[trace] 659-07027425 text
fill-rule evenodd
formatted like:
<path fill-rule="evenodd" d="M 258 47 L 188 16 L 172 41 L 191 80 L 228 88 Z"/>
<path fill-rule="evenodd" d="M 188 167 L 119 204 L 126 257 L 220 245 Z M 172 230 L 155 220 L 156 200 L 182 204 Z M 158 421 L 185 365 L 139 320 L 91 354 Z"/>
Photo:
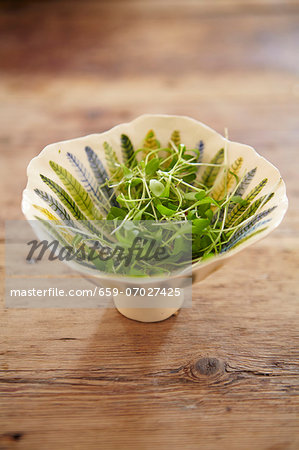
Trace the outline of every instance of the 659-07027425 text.
<path fill-rule="evenodd" d="M 121 290 L 117 288 L 110 288 L 96 287 L 93 289 L 72 289 L 66 290 L 55 287 L 51 287 L 46 289 L 38 289 L 34 288 L 28 289 L 11 289 L 10 292 L 11 297 L 44 297 L 48 296 L 63 297 L 77 297 L 75 296 L 84 297 L 107 296 L 107 297 L 120 295 L 124 295 L 129 297 L 134 296 L 142 296 L 154 297 L 159 295 L 171 297 L 176 297 L 181 295 L 181 289 L 177 287 L 175 288 L 167 287 L 169 288 L 150 287 L 146 288 L 142 287 L 126 287 L 125 289 Z"/>

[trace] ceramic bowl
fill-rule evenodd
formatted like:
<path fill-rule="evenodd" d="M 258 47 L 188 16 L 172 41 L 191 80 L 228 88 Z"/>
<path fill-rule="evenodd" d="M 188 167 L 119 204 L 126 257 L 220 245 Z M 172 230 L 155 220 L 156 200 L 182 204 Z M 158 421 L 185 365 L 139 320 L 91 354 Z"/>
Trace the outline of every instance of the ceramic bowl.
<path fill-rule="evenodd" d="M 191 118 L 183 116 L 146 114 L 139 117 L 131 122 L 118 125 L 108 131 L 48 145 L 40 154 L 31 161 L 27 169 L 28 181 L 26 188 L 23 193 L 22 208 L 24 214 L 28 220 L 35 220 L 38 208 L 47 208 L 54 217 L 61 218 L 53 208 L 49 209 L 49 204 L 42 195 L 37 195 L 36 190 L 43 192 L 59 201 L 59 198 L 41 178 L 41 174 L 61 185 L 61 181 L 51 168 L 49 162 L 52 161 L 64 167 L 84 184 L 85 167 L 89 167 L 88 155 L 85 150 L 87 146 L 95 153 L 107 170 L 103 145 L 105 141 L 110 144 L 120 160 L 122 156 L 120 138 L 122 134 L 128 135 L 135 149 L 139 148 L 148 130 L 153 129 L 162 146 L 167 146 L 171 133 L 175 130 L 180 130 L 181 140 L 188 148 L 196 148 L 200 150 L 203 164 L 209 162 L 221 148 L 225 148 L 227 161 L 227 167 L 237 167 L 238 176 L 244 181 L 241 194 L 245 199 L 257 186 L 261 186 L 252 201 L 261 200 L 255 213 L 249 218 L 235 235 L 233 240 L 226 245 L 221 253 L 204 261 L 192 264 L 192 277 L 193 283 L 198 283 L 220 267 L 236 254 L 264 237 L 279 225 L 287 209 L 288 204 L 285 185 L 277 168 L 259 154 L 251 147 L 247 145 L 229 141 L 211 128 Z M 113 299 L 118 310 L 127 317 L 144 322 L 152 322 L 162 320 L 173 314 L 181 307 L 182 299 L 178 298 L 176 304 L 169 306 L 164 304 L 158 297 L 155 304 L 148 298 L 139 299 L 141 307 L 136 307 L 128 297 L 119 296 Z M 151 285 L 155 280 L 146 280 L 137 278 L 121 280 L 102 271 L 95 274 L 101 285 L 113 287 L 118 283 L 145 285 Z M 213 183 L 213 188 L 216 193 L 223 174 L 220 169 Z M 90 272 L 74 263 L 73 268 L 82 272 Z M 198 177 L 205 170 L 203 165 L 199 170 Z"/>

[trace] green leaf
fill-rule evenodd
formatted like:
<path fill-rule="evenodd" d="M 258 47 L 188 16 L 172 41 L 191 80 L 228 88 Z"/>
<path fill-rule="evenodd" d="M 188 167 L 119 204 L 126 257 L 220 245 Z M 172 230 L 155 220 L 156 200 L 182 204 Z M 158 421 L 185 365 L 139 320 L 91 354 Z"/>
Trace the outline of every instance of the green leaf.
<path fill-rule="evenodd" d="M 208 188 L 211 188 L 213 185 L 219 172 L 219 171 L 224 160 L 224 150 L 222 147 L 217 153 L 210 162 L 210 164 L 216 164 L 220 166 L 216 167 L 218 166 L 208 166 L 205 170 L 202 176 L 201 182 Z"/>
<path fill-rule="evenodd" d="M 197 234 L 201 234 L 207 227 L 209 224 L 209 220 L 207 219 L 200 218 L 193 220 L 192 225 L 192 232 Z"/>
<path fill-rule="evenodd" d="M 232 196 L 230 199 L 230 203 L 241 204 L 243 204 L 248 203 L 240 196 Z"/>
<path fill-rule="evenodd" d="M 217 205 L 218 207 L 218 202 L 212 198 L 210 197 L 206 197 L 202 198 L 203 199 L 197 201 L 197 204 L 210 204 Z"/>
<path fill-rule="evenodd" d="M 197 200 L 196 196 L 197 192 L 195 191 L 191 192 L 188 192 L 184 194 L 184 199 L 185 199 L 189 201 L 195 201 Z"/>
<path fill-rule="evenodd" d="M 191 174 L 184 176 L 182 178 L 184 182 L 189 184 L 193 183 L 196 178 L 196 174 L 195 173 L 191 173 Z"/>
<path fill-rule="evenodd" d="M 133 172 L 128 168 L 124 166 L 123 165 L 124 177 L 127 180 L 129 180 L 133 178 Z"/>
<path fill-rule="evenodd" d="M 146 175 L 154 175 L 158 168 L 159 168 L 160 164 L 160 160 L 158 158 L 154 158 L 150 160 L 145 167 L 145 171 Z"/>
<path fill-rule="evenodd" d="M 185 193 L 184 198 L 187 200 L 195 201 L 198 200 L 198 201 L 204 199 L 206 195 L 206 191 L 204 190 L 199 190 L 201 191 L 196 191 Z M 209 203 L 214 203 L 214 201 L 211 197 L 207 197 L 205 198 L 209 199 Z"/>
<path fill-rule="evenodd" d="M 163 183 L 155 179 L 151 179 L 149 185 L 150 185 L 150 189 L 155 196 L 158 197 L 162 196 L 162 195 L 164 191 L 165 187 Z"/>
<path fill-rule="evenodd" d="M 168 198 L 169 196 L 171 186 L 172 182 L 171 177 L 168 178 L 163 194 L 162 195 L 162 196 Z"/>
<path fill-rule="evenodd" d="M 176 155 L 175 153 L 172 157 L 171 161 L 168 166 L 167 170 L 170 171 L 174 166 L 177 163 L 178 159 L 177 153 Z"/>
<path fill-rule="evenodd" d="M 187 220 L 192 220 L 196 218 L 196 211 L 195 209 L 193 210 L 188 211 L 187 218 Z"/>
<path fill-rule="evenodd" d="M 200 245 L 201 249 L 206 249 L 212 242 L 211 238 L 207 235 L 205 235 L 201 237 L 200 241 Z"/>
<path fill-rule="evenodd" d="M 142 220 L 142 217 L 146 209 L 147 209 L 147 204 L 144 208 L 139 211 L 138 212 L 134 217 L 133 220 L 136 221 Z"/>
<path fill-rule="evenodd" d="M 199 192 L 198 190 L 195 196 L 196 199 L 198 200 L 202 200 L 206 195 L 206 191 L 204 190 L 200 190 Z"/>
<path fill-rule="evenodd" d="M 111 208 L 107 216 L 107 220 L 120 219 L 124 219 L 127 214 L 127 211 L 121 208 L 115 207 L 111 207 Z"/>
<path fill-rule="evenodd" d="M 189 161 L 193 160 L 193 162 L 196 162 L 196 159 L 194 155 L 189 154 L 185 153 L 187 154 L 183 154 L 182 157 L 184 160 Z M 197 171 L 197 167 L 195 165 L 195 167 Z M 191 165 L 190 168 L 192 168 L 193 169 Z"/>
<path fill-rule="evenodd" d="M 211 209 L 207 209 L 205 213 L 205 216 L 210 220 L 212 219 L 213 215 L 213 211 Z"/>
<path fill-rule="evenodd" d="M 143 180 L 141 178 L 135 177 L 137 178 L 133 178 L 130 183 L 131 185 L 131 187 L 136 187 L 138 185 L 143 183 Z"/>
<path fill-rule="evenodd" d="M 125 195 L 122 193 L 116 197 L 118 198 L 116 199 L 119 204 L 122 204 L 126 206 L 127 204 L 126 200 L 128 200 L 127 196 L 123 196 Z"/>
<path fill-rule="evenodd" d="M 179 238 L 175 239 L 174 244 L 173 253 L 176 255 L 185 250 L 186 246 L 185 242 L 185 238 L 180 236 Z"/>
<path fill-rule="evenodd" d="M 204 204 L 199 204 L 197 208 L 197 211 L 199 215 L 204 217 L 204 215 L 205 217 L 208 210 L 209 212 L 210 208 L 210 203 L 202 203 Z"/>
<path fill-rule="evenodd" d="M 205 253 L 202 258 L 202 261 L 206 260 L 216 255 L 212 254 L 214 253 L 209 252 L 207 253 Z"/>
<path fill-rule="evenodd" d="M 158 210 L 163 216 L 167 216 L 168 217 L 173 216 L 174 212 L 173 210 L 166 207 L 163 205 L 159 204 L 156 206 Z"/>
<path fill-rule="evenodd" d="M 169 202 L 168 201 L 167 206 L 168 208 L 174 210 L 172 211 L 177 211 L 177 206 Z"/>
<path fill-rule="evenodd" d="M 138 212 L 134 217 L 133 220 L 137 221 L 142 220 L 142 216 L 144 212 L 144 208 Z"/>

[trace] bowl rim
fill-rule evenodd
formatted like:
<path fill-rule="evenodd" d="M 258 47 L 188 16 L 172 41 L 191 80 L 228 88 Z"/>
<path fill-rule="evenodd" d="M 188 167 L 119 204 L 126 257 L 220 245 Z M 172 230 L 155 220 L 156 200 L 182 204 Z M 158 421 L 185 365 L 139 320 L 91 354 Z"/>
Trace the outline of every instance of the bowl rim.
<path fill-rule="evenodd" d="M 181 273 L 186 274 L 191 273 L 214 263 L 218 263 L 227 259 L 235 255 L 265 237 L 280 225 L 288 208 L 288 198 L 286 192 L 286 186 L 278 168 L 268 160 L 257 152 L 253 146 L 228 139 L 212 128 L 204 123 L 187 115 L 165 114 L 146 113 L 136 117 L 130 121 L 118 123 L 108 130 L 98 133 L 94 133 L 74 138 L 59 141 L 46 145 L 38 155 L 31 159 L 27 167 L 27 183 L 22 195 L 22 211 L 27 220 L 31 220 L 27 216 L 26 210 L 27 194 L 31 193 L 30 180 L 30 173 L 36 166 L 38 160 L 46 156 L 52 151 L 53 147 L 62 144 L 80 141 L 89 140 L 93 137 L 104 136 L 108 136 L 121 128 L 135 124 L 146 119 L 157 118 L 161 118 L 186 119 L 203 128 L 222 139 L 225 143 L 245 146 L 255 156 L 257 160 L 263 160 L 279 177 L 279 182 L 282 188 L 282 201 L 279 202 L 279 209 L 280 213 L 276 220 L 270 222 L 267 228 L 257 235 L 254 236 L 243 244 L 237 246 L 228 251 L 214 256 L 203 261 L 192 263 L 190 267 Z M 90 277 L 101 278 L 118 279 L 110 275 L 100 272 L 99 275 L 92 275 L 87 271 Z M 133 277 L 123 277 L 132 281 L 143 280 L 147 278 Z M 161 279 L 161 277 L 149 277 L 152 279 Z M 85 272 L 84 269 L 80 267 L 80 272 Z M 77 264 L 75 270 L 79 270 Z M 74 268 L 74 264 L 69 264 Z"/>

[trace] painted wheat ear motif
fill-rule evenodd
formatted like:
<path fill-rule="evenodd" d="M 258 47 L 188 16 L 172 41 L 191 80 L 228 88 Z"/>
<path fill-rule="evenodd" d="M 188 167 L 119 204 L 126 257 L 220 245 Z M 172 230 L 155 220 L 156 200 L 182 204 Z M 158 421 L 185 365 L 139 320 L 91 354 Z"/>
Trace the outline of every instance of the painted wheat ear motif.
<path fill-rule="evenodd" d="M 121 167 L 121 163 L 120 163 L 116 154 L 111 145 L 110 145 L 105 141 L 103 145 L 108 169 L 109 170 L 110 178 L 117 181 L 118 180 L 123 176 L 123 171 Z"/>
<path fill-rule="evenodd" d="M 121 138 L 121 145 L 124 163 L 129 167 L 134 167 L 137 165 L 137 161 L 135 155 L 134 149 L 130 139 L 129 138 L 129 137 L 122 133 Z"/>
<path fill-rule="evenodd" d="M 216 200 L 221 200 L 232 188 L 238 182 L 238 178 L 237 176 L 242 166 L 243 162 L 243 158 L 239 157 L 229 168 L 229 169 L 225 171 L 219 184 L 214 187 L 211 193 L 212 197 Z"/>
<path fill-rule="evenodd" d="M 212 159 L 210 162 L 210 166 L 207 167 L 204 172 L 201 179 L 201 183 L 207 188 L 212 188 L 223 163 L 224 159 L 224 150 L 222 147 L 216 154 Z"/>
<path fill-rule="evenodd" d="M 227 218 L 226 223 L 227 226 L 230 226 L 236 222 L 244 213 L 247 210 L 251 203 L 261 191 L 263 188 L 267 183 L 268 179 L 266 178 L 265 178 L 256 186 L 251 190 L 249 194 L 245 197 L 244 202 L 242 202 L 235 206 L 230 213 Z"/>
<path fill-rule="evenodd" d="M 62 221 L 68 225 L 73 226 L 74 224 L 69 214 L 63 206 L 51 195 L 50 195 L 46 192 L 42 191 L 38 189 L 34 189 L 35 193 L 43 200 L 48 204 L 51 209 L 55 212 Z"/>
<path fill-rule="evenodd" d="M 156 149 L 160 147 L 160 143 L 157 139 L 154 131 L 153 130 L 149 130 L 144 140 L 143 147 L 147 149 Z"/>
<path fill-rule="evenodd" d="M 176 148 L 180 148 L 179 147 L 181 143 L 180 132 L 178 130 L 174 130 L 172 134 L 171 135 L 170 142 L 169 140 L 168 147 L 171 148 L 172 148 L 173 143 L 176 147 Z"/>
<path fill-rule="evenodd" d="M 95 207 L 89 194 L 70 172 L 65 169 L 53 161 L 50 161 L 50 166 L 58 176 L 80 209 L 86 216 L 88 219 L 95 220 L 93 219 L 100 220 L 102 217 L 98 211 Z"/>

